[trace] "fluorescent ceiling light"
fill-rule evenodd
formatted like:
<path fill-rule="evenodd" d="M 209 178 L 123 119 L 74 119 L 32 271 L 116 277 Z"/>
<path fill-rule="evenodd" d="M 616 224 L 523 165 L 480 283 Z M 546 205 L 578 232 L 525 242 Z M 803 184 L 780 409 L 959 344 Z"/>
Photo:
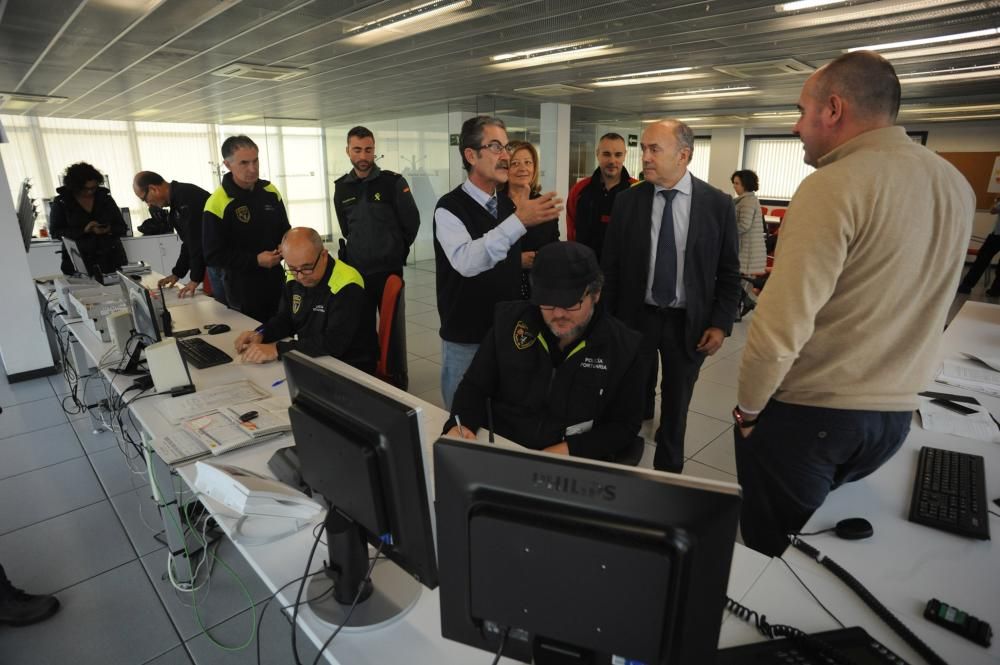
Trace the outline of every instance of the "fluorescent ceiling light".
<path fill-rule="evenodd" d="M 609 87 L 635 85 L 704 78 L 711 76 L 711 73 L 687 73 L 694 67 L 679 67 L 667 69 L 649 71 L 595 79 L 590 85 L 597 87 Z"/>
<path fill-rule="evenodd" d="M 260 117 L 255 114 L 240 114 L 226 118 L 226 122 L 237 122 L 251 119 Z"/>
<path fill-rule="evenodd" d="M 157 114 L 161 112 L 161 109 L 149 108 L 136 111 L 129 114 L 127 114 L 131 117 L 144 117 Z"/>
<path fill-rule="evenodd" d="M 955 113 L 981 111 L 985 111 L 1000 110 L 1000 104 L 980 104 L 978 105 L 942 106 L 938 107 L 904 107 L 900 109 L 900 113 L 908 114 L 913 113 L 927 114 L 928 113 Z"/>
<path fill-rule="evenodd" d="M 797 1 L 775 5 L 774 7 L 776 11 L 781 12 L 796 11 L 802 9 L 809 9 L 834 4 L 841 4 L 847 0 L 797 0 Z"/>
<path fill-rule="evenodd" d="M 759 92 L 748 85 L 746 86 L 737 86 L 721 88 L 694 90 L 685 90 L 669 92 L 662 95 L 660 99 L 667 101 L 679 99 L 689 99 L 708 98 L 751 95 Z"/>
<path fill-rule="evenodd" d="M 755 112 L 751 114 L 753 117 L 782 118 L 798 117 L 800 115 L 798 111 L 779 111 L 775 112 Z"/>
<path fill-rule="evenodd" d="M 974 79 L 1000 77 L 1000 62 L 991 64 L 944 70 L 938 70 L 926 72 L 919 72 L 900 75 L 899 79 L 901 84 L 923 83 Z"/>
<path fill-rule="evenodd" d="M 401 27 L 456 11 L 471 6 L 473 0 L 435 0 L 373 20 L 346 31 L 349 36 L 354 36 L 386 29 L 397 30 Z"/>
<path fill-rule="evenodd" d="M 585 43 L 565 44 L 556 46 L 502 54 L 491 56 L 495 68 L 509 69 L 555 63 L 607 54 L 613 45 L 609 44 L 596 44 L 584 42 Z"/>
<path fill-rule="evenodd" d="M 846 51 L 851 52 L 862 50 L 879 51 L 896 49 L 950 41 L 954 41 L 979 37 L 984 37 L 998 34 L 998 28 L 988 28 L 969 32 L 918 39 L 895 42 L 884 44 L 851 48 Z"/>
<path fill-rule="evenodd" d="M 963 52 L 987 49 L 1000 47 L 1000 37 L 955 44 L 948 44 L 896 51 L 892 51 L 880 54 L 885 58 L 890 60 L 895 59 L 922 57 L 940 55 L 948 55 Z"/>

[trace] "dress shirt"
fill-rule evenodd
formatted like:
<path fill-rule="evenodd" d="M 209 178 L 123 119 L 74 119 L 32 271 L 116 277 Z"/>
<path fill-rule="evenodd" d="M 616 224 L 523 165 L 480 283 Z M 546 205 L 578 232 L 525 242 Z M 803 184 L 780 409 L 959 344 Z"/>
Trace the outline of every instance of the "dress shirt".
<path fill-rule="evenodd" d="M 436 238 L 453 268 L 464 277 L 473 277 L 492 268 L 506 257 L 510 249 L 520 237 L 526 233 L 526 228 L 515 214 L 510 215 L 482 237 L 477 239 L 472 239 L 463 222 L 448 210 L 437 208 L 434 213 Z M 494 195 L 485 192 L 466 180 L 461 188 L 487 211 L 486 203 Z"/>
<path fill-rule="evenodd" d="M 673 197 L 672 206 L 675 244 L 677 256 L 676 298 L 666 305 L 673 308 L 686 308 L 686 292 L 684 284 L 685 251 L 690 219 L 692 184 L 692 176 L 688 170 L 680 179 L 672 188 L 679 193 Z M 645 302 L 650 305 L 659 306 L 652 295 L 652 286 L 655 275 L 656 255 L 665 199 L 660 193 L 669 189 L 655 184 L 651 215 L 651 244 L 648 275 L 645 296 Z"/>

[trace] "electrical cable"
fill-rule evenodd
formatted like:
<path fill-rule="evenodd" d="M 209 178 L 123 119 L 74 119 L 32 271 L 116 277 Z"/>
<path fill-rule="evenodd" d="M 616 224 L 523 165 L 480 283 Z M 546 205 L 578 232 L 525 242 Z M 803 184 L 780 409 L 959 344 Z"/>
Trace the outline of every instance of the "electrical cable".
<path fill-rule="evenodd" d="M 798 581 L 799 583 L 825 612 L 838 624 L 840 628 L 845 628 L 845 624 L 836 617 L 819 599 L 806 584 L 786 560 L 782 556 L 776 557 L 783 563 Z"/>
<path fill-rule="evenodd" d="M 304 575 L 300 578 L 301 582 L 296 597 L 293 612 L 292 623 L 293 627 L 297 625 L 298 609 L 301 603 L 302 594 L 305 587 L 305 580 L 308 576 L 309 571 L 312 565 L 312 561 L 316 550 L 319 544 L 320 538 L 325 529 L 325 521 L 324 521 L 316 536 L 307 559 Z M 296 665 L 302 665 L 297 650 L 297 631 L 293 630 L 291 636 L 291 642 L 294 660 Z"/>
<path fill-rule="evenodd" d="M 497 665 L 502 655 L 503 650 L 505 647 L 508 636 L 510 629 L 509 625 L 505 629 L 501 637 L 498 649 L 495 657 L 492 662 L 492 665 Z"/>
<path fill-rule="evenodd" d="M 261 611 L 257 622 L 256 659 L 257 665 L 260 665 L 261 659 L 260 647 L 261 637 L 261 630 L 264 616 L 271 603 L 277 596 L 280 592 L 289 586 L 310 577 L 323 573 L 322 569 L 294 579 L 286 583 L 274 591 L 269 598 L 264 601 L 261 607 Z M 308 603 L 318 600 L 329 593 L 333 590 L 332 584 L 331 587 L 319 595 L 302 602 Z M 283 610 L 293 607 L 291 605 L 282 606 L 279 608 Z M 295 625 L 291 629 L 296 630 Z"/>
<path fill-rule="evenodd" d="M 321 659 L 323 654 L 340 632 L 348 623 L 359 601 L 365 587 L 371 580 L 371 576 L 374 568 L 379 559 L 382 549 L 384 543 L 380 541 L 363 582 L 359 585 L 358 590 L 347 613 L 342 622 L 328 639 L 324 643 L 321 647 L 314 660 L 312 665 L 318 665 Z"/>
<path fill-rule="evenodd" d="M 945 661 L 925 643 L 921 640 L 852 575 L 829 558 L 825 556 L 812 546 L 794 535 L 791 539 L 791 544 L 802 552 L 822 565 L 839 578 L 865 602 L 878 616 L 931 665 L 947 665 Z"/>
<path fill-rule="evenodd" d="M 994 516 L 999 517 L 1000 517 L 1000 513 L 998 513 L 992 510 L 988 510 L 988 513 Z"/>

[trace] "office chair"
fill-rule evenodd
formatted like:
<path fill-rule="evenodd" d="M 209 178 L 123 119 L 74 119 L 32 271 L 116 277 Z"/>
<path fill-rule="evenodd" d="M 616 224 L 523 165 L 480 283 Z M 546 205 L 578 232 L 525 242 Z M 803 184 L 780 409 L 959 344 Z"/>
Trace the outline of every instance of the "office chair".
<path fill-rule="evenodd" d="M 405 320 L 404 282 L 399 276 L 390 275 L 387 279 L 382 297 L 380 308 L 378 333 L 379 345 L 379 356 L 376 367 L 376 377 L 403 390 L 408 390 L 408 369 Z"/>

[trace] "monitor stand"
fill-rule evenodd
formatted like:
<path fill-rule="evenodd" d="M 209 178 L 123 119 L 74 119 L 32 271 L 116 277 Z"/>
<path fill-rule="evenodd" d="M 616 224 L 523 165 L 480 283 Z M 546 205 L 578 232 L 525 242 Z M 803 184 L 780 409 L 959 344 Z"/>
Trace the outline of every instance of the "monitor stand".
<path fill-rule="evenodd" d="M 359 526 L 331 509 L 327 512 L 325 536 L 328 542 L 329 557 L 324 575 L 316 575 L 311 578 L 307 592 L 308 605 L 320 620 L 336 626 L 343 626 L 343 632 L 359 632 L 376 629 L 394 622 L 403 616 L 417 603 L 421 590 L 421 584 L 393 562 L 383 559 L 376 563 L 369 582 L 364 581 L 369 565 L 368 548 Z M 364 585 L 359 601 L 349 619 L 344 623 L 360 585 Z M 331 595 L 331 581 L 335 587 Z"/>
<path fill-rule="evenodd" d="M 141 356 L 142 352 L 147 346 L 141 339 L 137 339 L 133 350 L 129 356 L 129 359 L 124 369 L 116 370 L 115 373 L 123 375 L 133 375 L 148 374 L 148 371 L 140 368 L 142 361 Z"/>

